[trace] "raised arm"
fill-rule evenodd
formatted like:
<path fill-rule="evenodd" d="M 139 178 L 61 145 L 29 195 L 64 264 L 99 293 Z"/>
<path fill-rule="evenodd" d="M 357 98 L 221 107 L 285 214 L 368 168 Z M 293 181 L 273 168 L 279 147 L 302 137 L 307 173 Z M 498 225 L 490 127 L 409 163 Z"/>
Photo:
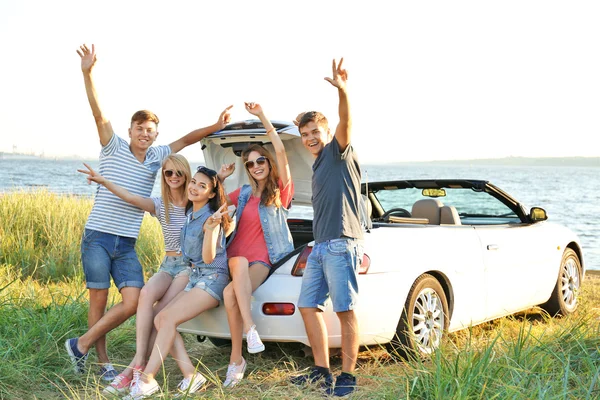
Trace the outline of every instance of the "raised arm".
<path fill-rule="evenodd" d="M 92 76 L 92 70 L 96 62 L 95 46 L 92 44 L 91 51 L 84 43 L 77 52 L 81 59 L 81 67 L 83 74 L 85 87 L 87 96 L 97 128 L 101 144 L 104 146 L 109 142 L 113 134 L 113 130 L 110 122 L 102 112 L 99 104 L 97 95 Z"/>
<path fill-rule="evenodd" d="M 338 114 L 339 112 L 339 123 L 336 128 L 335 135 L 340 148 L 340 151 L 343 152 L 351 142 L 351 133 L 352 123 L 347 92 L 347 71 L 342 68 L 343 58 L 341 58 L 339 64 L 336 65 L 335 58 L 332 63 L 332 78 L 325 77 L 324 79 L 338 89 L 339 99 Z"/>
<path fill-rule="evenodd" d="M 249 102 L 251 103 L 245 103 L 246 110 L 260 119 L 267 132 L 267 134 L 274 148 L 277 159 L 277 164 L 279 176 L 282 181 L 284 188 L 291 180 L 291 174 L 284 145 L 277 132 L 269 120 L 265 115 L 261 106 L 257 103 Z"/>
<path fill-rule="evenodd" d="M 230 105 L 220 114 L 219 119 L 216 123 L 210 126 L 202 128 L 197 129 L 191 132 L 177 140 L 171 143 L 170 146 L 172 153 L 176 153 L 180 151 L 184 148 L 197 142 L 209 135 L 222 129 L 230 122 L 231 118 L 229 111 L 234 105 Z"/>
<path fill-rule="evenodd" d="M 217 242 L 221 228 L 222 216 L 227 213 L 227 204 L 223 204 L 212 216 L 207 219 L 204 225 L 204 237 L 202 247 L 202 258 L 205 264 L 211 264 L 216 256 L 216 250 Z"/>
<path fill-rule="evenodd" d="M 122 187 L 110 181 L 91 168 L 88 164 L 84 163 L 87 170 L 80 169 L 76 170 L 87 175 L 88 184 L 91 184 L 92 181 L 98 184 L 104 185 L 111 192 L 123 200 L 141 209 L 150 213 L 155 214 L 156 212 L 154 203 L 152 199 L 133 194 Z"/>

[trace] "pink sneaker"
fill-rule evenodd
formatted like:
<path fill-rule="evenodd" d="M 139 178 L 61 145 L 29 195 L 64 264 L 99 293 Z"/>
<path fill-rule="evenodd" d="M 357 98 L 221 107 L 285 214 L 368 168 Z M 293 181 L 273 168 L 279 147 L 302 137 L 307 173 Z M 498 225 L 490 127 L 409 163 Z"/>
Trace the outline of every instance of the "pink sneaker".
<path fill-rule="evenodd" d="M 249 353 L 256 353 L 264 351 L 265 347 L 258 334 L 256 330 L 256 325 L 252 325 L 252 326 L 249 330 L 246 335 L 247 345 L 247 349 Z"/>
<path fill-rule="evenodd" d="M 128 390 L 131 383 L 132 379 L 125 375 L 119 374 L 113 380 L 103 391 L 104 394 L 117 395 L 122 394 Z"/>

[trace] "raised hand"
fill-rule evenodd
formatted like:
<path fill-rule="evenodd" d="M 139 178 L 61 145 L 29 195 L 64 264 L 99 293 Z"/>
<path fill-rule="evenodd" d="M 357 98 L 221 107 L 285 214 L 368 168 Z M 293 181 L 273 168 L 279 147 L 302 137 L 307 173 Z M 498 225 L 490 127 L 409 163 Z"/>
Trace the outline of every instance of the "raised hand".
<path fill-rule="evenodd" d="M 223 215 L 226 215 L 228 212 L 227 208 L 227 204 L 225 203 L 210 217 L 208 219 L 205 224 L 205 228 L 208 229 L 213 230 L 219 226 L 221 224 Z"/>
<path fill-rule="evenodd" d="M 293 122 L 295 124 L 293 125 L 299 126 L 299 124 L 302 118 L 306 112 L 302 112 L 298 114 Z"/>
<path fill-rule="evenodd" d="M 101 175 L 92 169 L 90 165 L 84 163 L 84 166 L 88 169 L 86 170 L 78 169 L 77 171 L 84 174 L 88 175 L 87 178 L 88 184 L 91 184 L 92 181 L 99 184 L 103 184 L 106 182 L 106 178 L 105 178 Z"/>
<path fill-rule="evenodd" d="M 247 111 L 253 115 L 261 117 L 259 116 L 264 113 L 262 108 L 260 104 L 253 102 L 245 102 L 245 107 Z"/>
<path fill-rule="evenodd" d="M 232 175 L 235 170 L 235 163 L 231 163 L 229 164 L 223 164 L 217 174 L 220 181 L 222 182 L 228 177 Z"/>
<path fill-rule="evenodd" d="M 341 58 L 339 64 L 336 64 L 336 59 L 333 59 L 332 66 L 332 78 L 326 77 L 324 79 L 334 86 L 341 90 L 345 90 L 348 77 L 347 71 L 342 68 L 343 58 Z"/>
<path fill-rule="evenodd" d="M 90 73 L 97 59 L 96 57 L 95 48 L 94 44 L 92 44 L 91 52 L 86 44 L 80 45 L 80 50 L 76 50 L 78 54 L 81 58 L 81 68 L 83 72 Z"/>
<path fill-rule="evenodd" d="M 229 111 L 233 106 L 234 105 L 230 105 L 224 110 L 222 112 L 219 117 L 219 119 L 216 125 L 218 126 L 219 130 L 223 129 L 227 126 L 226 125 L 230 123 L 231 119 L 231 115 L 230 115 Z"/>

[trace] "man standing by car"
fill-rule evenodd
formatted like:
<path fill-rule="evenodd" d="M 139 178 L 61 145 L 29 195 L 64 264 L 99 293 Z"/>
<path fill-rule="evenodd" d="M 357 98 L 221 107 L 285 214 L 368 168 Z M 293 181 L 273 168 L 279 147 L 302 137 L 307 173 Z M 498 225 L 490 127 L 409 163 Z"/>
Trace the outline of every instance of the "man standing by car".
<path fill-rule="evenodd" d="M 100 184 L 96 193 L 93 207 L 86 224 L 81 247 L 83 269 L 90 298 L 88 317 L 88 331 L 82 336 L 65 340 L 65 345 L 76 372 L 83 373 L 89 349 L 95 345 L 99 362 L 103 365 L 100 370 L 103 379 L 109 381 L 116 377 L 117 373 L 109 361 L 106 349 L 106 334 L 121 324 L 136 312 L 139 295 L 144 282 L 143 272 L 134 247 L 145 211 L 124 202 Z M 157 172 L 161 167 L 163 160 L 171 153 L 176 153 L 206 136 L 225 127 L 230 118 L 228 111 L 231 106 L 222 112 L 216 124 L 193 131 L 167 146 L 150 147 L 158 136 L 157 126 L 159 121 L 155 114 L 146 110 L 136 112 L 132 117 L 129 132 L 129 143 L 114 133 L 110 122 L 100 108 L 92 76 L 92 70 L 96 61 L 95 45 L 90 48 L 83 44 L 77 52 L 81 58 L 81 64 L 88 101 L 94 117 L 102 149 L 100 155 L 100 173 L 132 193 L 147 197 L 151 194 Z M 106 311 L 111 276 L 122 297 L 122 301 Z"/>
<path fill-rule="evenodd" d="M 343 57 L 338 64 L 333 59 L 333 77 L 324 79 L 338 89 L 339 101 L 339 123 L 332 137 L 327 120 L 323 114 L 313 111 L 304 113 L 297 121 L 303 145 L 314 157 L 312 184 L 312 199 L 314 212 L 313 227 L 315 245 L 308 259 L 302 282 L 298 304 L 304 323 L 315 361 L 315 365 L 308 374 L 295 377 L 292 381 L 297 384 L 310 383 L 323 379 L 328 393 L 337 396 L 347 396 L 356 389 L 356 379 L 353 374 L 357 359 L 359 344 L 358 322 L 354 312 L 358 296 L 357 274 L 363 255 L 362 243 L 363 231 L 359 211 L 361 196 L 360 190 L 361 174 L 357 156 L 351 145 L 351 133 L 352 123 L 346 85 L 347 73 L 342 67 Z M 328 338 L 322 312 L 329 297 L 341 324 L 342 340 L 342 373 L 336 378 L 335 387 L 331 388 L 332 378 L 329 368 Z"/>

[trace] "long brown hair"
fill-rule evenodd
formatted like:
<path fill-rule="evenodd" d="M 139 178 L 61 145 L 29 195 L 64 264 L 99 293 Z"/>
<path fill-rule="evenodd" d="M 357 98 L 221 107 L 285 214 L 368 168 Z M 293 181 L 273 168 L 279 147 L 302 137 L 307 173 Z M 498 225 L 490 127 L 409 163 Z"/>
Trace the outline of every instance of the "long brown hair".
<path fill-rule="evenodd" d="M 223 204 L 227 204 L 227 199 L 225 193 L 224 188 L 217 176 L 217 172 L 213 170 L 202 166 L 197 168 L 197 173 L 200 173 L 204 175 L 211 181 L 215 195 L 210 199 L 209 199 L 208 203 L 213 213 L 217 211 Z M 222 218 L 222 223 L 221 223 L 224 233 L 227 232 L 232 222 L 232 220 L 228 213 L 225 213 Z"/>
<path fill-rule="evenodd" d="M 278 208 L 282 205 L 280 196 L 279 183 L 279 177 L 277 167 L 273 158 L 269 152 L 264 147 L 254 144 L 246 148 L 242 153 L 242 157 L 244 164 L 248 159 L 250 152 L 256 152 L 268 159 L 270 171 L 266 181 L 264 189 L 261 194 L 261 203 L 265 206 L 273 205 Z M 258 189 L 258 183 L 247 168 L 245 168 L 251 185 L 254 192 Z"/>
<path fill-rule="evenodd" d="M 163 161 L 161 173 L 162 177 L 161 184 L 161 195 L 165 210 L 165 218 L 167 225 L 170 220 L 169 214 L 171 206 L 173 203 L 173 199 L 170 188 L 167 183 L 164 173 L 164 169 L 167 162 L 171 161 L 176 172 L 177 171 L 183 171 L 184 184 L 177 189 L 185 195 L 188 185 L 192 178 L 190 166 L 187 160 L 184 156 L 177 154 L 171 154 Z M 191 205 L 191 203 L 188 199 L 188 203 L 186 206 L 186 211 Z"/>

